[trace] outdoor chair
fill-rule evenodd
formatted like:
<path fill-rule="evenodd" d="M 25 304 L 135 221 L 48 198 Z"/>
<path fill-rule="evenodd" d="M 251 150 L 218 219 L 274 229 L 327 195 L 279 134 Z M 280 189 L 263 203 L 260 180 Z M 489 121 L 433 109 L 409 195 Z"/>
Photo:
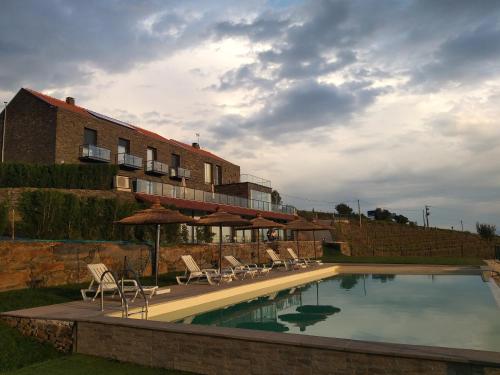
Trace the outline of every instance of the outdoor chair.
<path fill-rule="evenodd" d="M 275 267 L 276 265 L 277 267 L 281 266 L 285 267 L 286 270 L 288 270 L 288 261 L 284 259 L 282 259 L 276 254 L 274 250 L 269 248 L 270 249 L 266 249 L 266 251 L 272 262 L 271 269 Z"/>
<path fill-rule="evenodd" d="M 194 280 L 198 281 L 205 280 L 211 285 L 219 284 L 222 281 L 232 281 L 234 274 L 231 274 L 224 272 L 221 275 L 218 270 L 214 269 L 200 269 L 200 268 L 191 255 L 185 255 L 180 256 L 186 267 L 185 275 L 181 276 L 177 276 L 176 279 L 179 285 L 187 285 L 190 281 Z"/>
<path fill-rule="evenodd" d="M 305 264 L 306 266 L 311 265 L 321 265 L 323 264 L 321 260 L 317 260 L 309 258 L 299 258 L 295 252 L 292 248 L 287 248 L 287 251 L 293 261 L 294 262 L 298 264 Z"/>
<path fill-rule="evenodd" d="M 255 264 L 244 264 L 234 257 L 235 256 L 229 255 L 231 256 L 225 256 L 225 258 L 231 265 L 232 271 L 239 273 L 243 273 L 243 279 L 248 275 L 252 278 L 259 274 L 263 275 L 268 273 L 271 269 L 267 267 L 259 267 Z"/>
<path fill-rule="evenodd" d="M 118 291 L 118 287 L 117 282 L 121 283 L 121 280 L 116 280 L 111 274 L 105 264 L 101 263 L 95 264 L 87 264 L 87 267 L 92 277 L 89 287 L 86 289 L 81 289 L 81 293 L 84 301 L 92 300 L 94 302 L 100 293 L 108 292 L 112 292 L 112 298 Z M 140 289 L 136 280 L 128 279 L 123 279 L 123 293 L 133 293 L 134 295 L 131 301 L 133 302 L 139 293 Z M 143 286 L 143 291 L 151 298 L 155 293 L 159 286 Z M 87 293 L 95 293 L 92 298 L 87 296 Z"/>

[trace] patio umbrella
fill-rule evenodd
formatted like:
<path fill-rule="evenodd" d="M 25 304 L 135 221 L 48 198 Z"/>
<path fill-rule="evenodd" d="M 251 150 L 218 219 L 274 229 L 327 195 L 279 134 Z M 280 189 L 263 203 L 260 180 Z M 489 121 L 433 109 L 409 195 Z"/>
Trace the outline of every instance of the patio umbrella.
<path fill-rule="evenodd" d="M 243 229 L 241 230 L 250 229 L 257 229 L 257 251 L 258 263 L 260 263 L 260 256 L 259 252 L 260 244 L 260 233 L 259 229 L 263 229 L 284 228 L 285 225 L 263 218 L 259 212 L 256 218 L 250 220 L 250 226 L 245 226 L 237 229 Z"/>
<path fill-rule="evenodd" d="M 324 230 L 325 227 L 316 223 L 310 222 L 303 218 L 295 214 L 296 219 L 290 222 L 285 225 L 285 228 L 296 232 L 297 254 L 300 258 L 300 253 L 298 235 L 298 231 L 313 231 L 313 238 L 314 254 L 316 259 L 316 249 L 315 244 L 314 231 L 319 230 Z"/>
<path fill-rule="evenodd" d="M 248 226 L 250 222 L 247 220 L 240 217 L 240 216 L 228 213 L 221 210 L 218 206 L 215 213 L 204 216 L 197 220 L 195 225 L 204 226 L 219 226 L 219 272 L 222 273 L 222 227 L 225 226 L 233 227 L 242 226 Z"/>
<path fill-rule="evenodd" d="M 156 225 L 156 237 L 153 263 L 154 267 L 153 268 L 156 284 L 158 286 L 158 262 L 160 242 L 160 232 L 162 224 L 191 224 L 196 221 L 192 218 L 182 214 L 178 211 L 165 208 L 161 206 L 159 197 L 150 208 L 136 212 L 132 215 L 115 222 L 115 223 L 125 225 Z"/>

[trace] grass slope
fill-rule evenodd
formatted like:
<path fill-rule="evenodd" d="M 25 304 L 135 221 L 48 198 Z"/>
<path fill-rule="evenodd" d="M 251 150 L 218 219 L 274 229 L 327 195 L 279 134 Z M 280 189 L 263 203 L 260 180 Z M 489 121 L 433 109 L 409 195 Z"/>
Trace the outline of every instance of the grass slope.
<path fill-rule="evenodd" d="M 411 264 L 434 265 L 459 265 L 478 266 L 486 264 L 480 258 L 462 258 L 440 257 L 387 257 L 383 256 L 373 257 L 348 256 L 342 255 L 326 255 L 322 258 L 324 262 L 333 263 L 356 263 L 379 264 Z"/>

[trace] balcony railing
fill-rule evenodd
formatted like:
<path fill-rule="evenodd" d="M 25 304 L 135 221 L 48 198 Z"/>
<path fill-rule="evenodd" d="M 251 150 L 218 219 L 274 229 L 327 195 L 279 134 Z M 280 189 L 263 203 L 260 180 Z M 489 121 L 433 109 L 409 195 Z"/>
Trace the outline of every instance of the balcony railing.
<path fill-rule="evenodd" d="M 125 153 L 120 153 L 118 154 L 117 155 L 117 164 L 123 167 L 133 169 L 142 169 L 142 158 L 137 156 Z"/>
<path fill-rule="evenodd" d="M 213 193 L 205 191 L 189 188 L 140 179 L 134 180 L 134 192 L 168 197 L 202 202 L 228 205 L 264 211 L 269 211 L 288 214 L 295 214 L 296 210 L 294 206 L 272 204 L 268 202 L 248 199 L 240 197 L 217 193 Z"/>
<path fill-rule="evenodd" d="M 80 146 L 80 157 L 83 159 L 104 162 L 111 162 L 111 151 L 108 149 L 89 144 L 85 144 Z"/>
<path fill-rule="evenodd" d="M 272 181 L 248 174 L 241 174 L 240 177 L 240 182 L 243 183 L 247 182 L 248 183 L 252 183 L 270 188 L 271 188 L 271 182 Z"/>
<path fill-rule="evenodd" d="M 179 167 L 175 168 L 170 168 L 170 177 L 174 178 L 183 179 L 181 178 L 190 179 L 191 177 L 191 170 Z"/>
<path fill-rule="evenodd" d="M 146 163 L 146 172 L 148 173 L 162 175 L 168 175 L 169 173 L 169 168 L 167 164 L 154 160 L 148 160 Z"/>

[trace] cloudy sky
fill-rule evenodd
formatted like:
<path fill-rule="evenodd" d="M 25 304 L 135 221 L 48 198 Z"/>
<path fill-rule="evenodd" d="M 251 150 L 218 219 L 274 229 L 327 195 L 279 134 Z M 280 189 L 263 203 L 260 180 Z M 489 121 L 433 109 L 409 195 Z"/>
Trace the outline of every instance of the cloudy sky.
<path fill-rule="evenodd" d="M 381 207 L 400 212 L 421 223 L 423 205 L 432 205 L 431 225 L 459 228 L 461 218 L 469 229 L 478 221 L 500 224 L 500 1 L 441 0 L 259 1 L 151 1 L 3 0 L 0 5 L 0 99 L 9 100 L 20 87 L 29 87 L 57 97 L 74 96 L 78 104 L 186 142 L 194 142 L 196 132 L 201 134 L 201 145 L 242 166 L 242 171 L 271 179 L 286 201 L 300 208 L 331 210 L 334 203 L 360 199 L 363 210 Z"/>

